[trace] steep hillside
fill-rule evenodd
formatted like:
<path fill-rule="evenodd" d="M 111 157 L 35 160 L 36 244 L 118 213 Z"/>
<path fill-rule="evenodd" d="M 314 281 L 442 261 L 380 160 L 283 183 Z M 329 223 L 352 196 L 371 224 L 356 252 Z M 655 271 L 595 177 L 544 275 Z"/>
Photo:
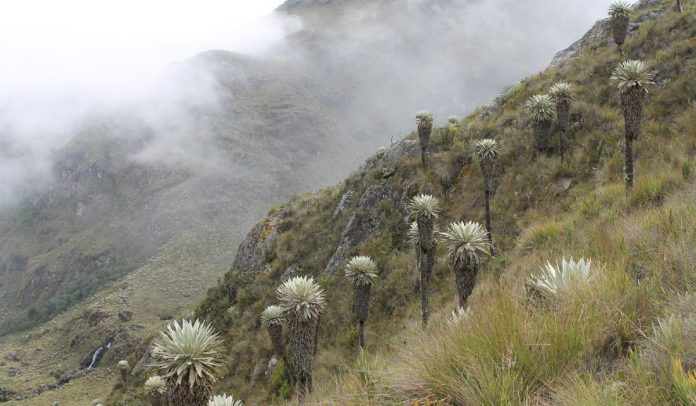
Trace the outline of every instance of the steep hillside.
<path fill-rule="evenodd" d="M 51 176 L 40 185 L 25 185 L 31 192 L 13 207 L 0 207 L 0 334 L 42 322 L 99 291 L 104 285 L 133 271 L 167 243 L 186 244 L 176 236 L 196 229 L 201 236 L 231 232 L 236 239 L 270 206 L 296 193 L 339 182 L 375 149 L 407 130 L 408 113 L 426 104 L 442 115 L 451 111 L 468 111 L 497 94 L 502 87 L 525 73 L 541 68 L 551 53 L 577 36 L 587 17 L 559 17 L 558 26 L 565 28 L 545 44 L 522 50 L 520 39 L 510 40 L 491 23 L 477 24 L 473 16 L 490 11 L 471 0 L 447 0 L 429 6 L 418 2 L 387 0 L 357 4 L 340 1 L 287 3 L 278 11 L 289 19 L 299 19 L 304 27 L 263 55 L 252 57 L 221 51 L 208 51 L 172 68 L 163 94 L 126 106 L 97 109 L 75 131 L 64 136 L 68 141 L 51 156 Z M 545 16 L 533 13 L 524 24 L 514 18 L 525 8 L 511 4 L 498 17 L 522 38 L 545 37 L 545 33 L 529 28 Z M 12 144 L 0 153 L 0 159 L 17 159 Z M 0 141 L 12 140 L 12 127 L 3 125 Z M 549 5 L 548 14 L 557 12 L 557 5 Z M 488 32 L 486 40 L 480 40 L 480 32 Z M 211 278 L 220 274 L 220 270 L 211 270 Z"/>
<path fill-rule="evenodd" d="M 321 321 L 315 367 L 315 392 L 309 403 L 341 404 L 687 404 L 694 393 L 693 366 L 696 223 L 694 169 L 696 162 L 696 81 L 696 5 L 687 3 L 683 14 L 675 14 L 672 1 L 645 0 L 634 11 L 623 58 L 612 43 L 606 22 L 598 24 L 583 40 L 560 55 L 553 67 L 520 82 L 490 105 L 481 108 L 459 123 L 454 143 L 446 143 L 447 128 L 435 129 L 430 171 L 423 173 L 415 134 L 380 151 L 338 186 L 295 197 L 274 210 L 252 230 L 240 247 L 231 270 L 198 307 L 195 316 L 207 319 L 224 337 L 229 357 L 228 374 L 216 389 L 231 392 L 249 404 L 282 403 L 291 393 L 282 364 L 268 368 L 272 353 L 269 338 L 259 319 L 262 309 L 275 302 L 275 288 L 292 275 L 312 275 L 326 291 L 328 307 Z M 433 280 L 431 303 L 437 319 L 421 333 L 416 260 L 408 241 L 407 201 L 422 190 L 432 190 L 442 201 L 441 227 L 454 220 L 483 221 L 482 173 L 472 153 L 475 140 L 493 136 L 501 144 L 492 207 L 497 256 L 486 261 L 469 304 L 471 312 L 453 321 L 450 315 L 456 307 L 454 279 L 440 247 Z M 651 68 L 655 83 L 647 97 L 643 135 L 636 142 L 636 185 L 626 193 L 622 175 L 624 125 L 616 90 L 610 83 L 611 72 L 624 59 L 644 59 Z M 534 154 L 531 130 L 523 110 L 528 97 L 545 92 L 560 80 L 570 82 L 578 92 L 573 108 L 565 158 Z M 553 306 L 540 306 L 529 300 L 524 280 L 548 260 L 554 263 L 562 257 L 590 257 L 595 265 L 593 279 L 560 297 Z M 351 319 L 352 290 L 342 271 L 345 261 L 354 254 L 371 255 L 380 271 L 373 293 L 363 355 L 356 349 L 357 329 Z M 111 400 L 116 404 L 140 404 L 143 394 L 140 385 L 148 373 L 138 373 L 128 392 L 117 386 Z M 144 346 L 132 359 L 136 361 L 144 352 Z"/>
<path fill-rule="evenodd" d="M 0 389 L 28 404 L 100 397 L 107 393 L 117 360 L 145 342 L 171 318 L 187 316 L 234 259 L 234 250 L 246 232 L 272 205 L 287 199 L 293 192 L 311 190 L 340 181 L 377 148 L 411 130 L 411 113 L 427 104 L 443 117 L 451 111 L 466 112 L 497 94 L 507 83 L 544 66 L 555 50 L 579 36 L 593 18 L 589 12 L 567 17 L 555 1 L 547 1 L 546 13 L 528 13 L 523 5 L 503 0 L 495 18 L 484 21 L 475 17 L 494 11 L 480 1 L 446 0 L 431 4 L 409 1 L 350 2 L 291 2 L 280 11 L 292 20 L 300 19 L 304 27 L 265 54 L 252 57 L 224 51 L 208 51 L 171 68 L 162 94 L 128 105 L 96 108 L 72 131 L 61 136 L 67 141 L 50 154 L 50 177 L 28 186 L 18 205 L 0 208 L 0 357 Z M 13 138 L 0 105 L 0 161 L 21 159 L 21 149 L 5 142 Z M 79 369 L 105 342 L 113 344 L 92 369 Z M 548 31 L 538 29 L 550 14 L 558 17 Z M 498 29 L 501 22 L 518 35 L 511 37 Z M 16 196 L 2 196 L 0 202 L 13 201 Z M 539 45 L 525 48 L 528 41 Z"/>

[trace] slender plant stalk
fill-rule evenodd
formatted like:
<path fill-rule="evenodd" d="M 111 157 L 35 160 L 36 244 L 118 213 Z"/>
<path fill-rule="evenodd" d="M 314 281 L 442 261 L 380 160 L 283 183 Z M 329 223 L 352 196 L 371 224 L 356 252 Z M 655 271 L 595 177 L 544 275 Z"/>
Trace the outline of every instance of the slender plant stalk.
<path fill-rule="evenodd" d="M 490 196 L 491 194 L 489 185 L 490 181 L 487 175 L 484 174 L 484 189 L 485 205 L 486 227 L 488 238 L 490 245 L 490 255 L 493 256 L 495 255 L 494 250 L 492 236 L 491 214 L 490 211 Z"/>

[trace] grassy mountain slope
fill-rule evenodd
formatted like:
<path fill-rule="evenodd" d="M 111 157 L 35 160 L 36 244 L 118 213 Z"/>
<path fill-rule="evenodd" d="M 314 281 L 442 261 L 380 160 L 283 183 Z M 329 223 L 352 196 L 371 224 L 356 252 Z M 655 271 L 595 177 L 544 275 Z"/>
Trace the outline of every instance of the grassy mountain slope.
<path fill-rule="evenodd" d="M 617 92 L 608 82 L 613 68 L 622 60 L 606 32 L 584 45 L 580 54 L 521 82 L 493 105 L 482 108 L 461 122 L 454 145 L 443 145 L 445 129 L 436 129 L 431 173 L 423 174 L 409 138 L 379 153 L 338 186 L 295 198 L 269 214 L 249 238 L 259 243 L 260 269 L 232 269 L 199 306 L 197 316 L 207 318 L 225 337 L 230 358 L 228 376 L 218 387 L 253 404 L 282 400 L 288 393 L 281 366 L 264 374 L 272 349 L 258 318 L 264 307 L 275 302 L 274 291 L 280 280 L 290 274 L 312 274 L 327 291 L 329 307 L 321 322 L 313 402 L 339 404 L 442 403 L 467 404 L 688 404 L 690 382 L 686 372 L 693 370 L 694 306 L 696 223 L 694 171 L 696 147 L 695 81 L 696 6 L 689 4 L 682 15 L 674 14 L 671 1 L 646 1 L 633 14 L 634 28 L 624 47 L 625 58 L 645 59 L 654 71 L 656 85 L 647 98 L 644 134 L 636 143 L 636 186 L 626 194 L 622 181 L 623 123 Z M 495 137 L 502 147 L 492 207 L 498 255 L 487 262 L 471 301 L 471 314 L 457 323 L 445 323 L 455 306 L 453 277 L 441 254 L 437 256 L 431 304 L 439 319 L 425 332 L 418 331 L 419 307 L 414 253 L 406 241 L 407 221 L 404 203 L 430 182 L 444 203 L 441 225 L 453 220 L 483 220 L 482 177 L 476 161 L 472 157 L 472 142 L 482 137 Z M 340 270 L 334 274 L 322 272 L 337 249 L 346 225 L 363 215 L 375 220 L 376 228 L 347 253 L 372 255 L 381 271 L 373 295 L 365 355 L 355 349 L 357 329 L 351 322 L 351 289 Z M 579 94 L 572 113 L 572 134 L 566 159 L 533 155 L 531 132 L 524 116 L 524 100 L 562 80 L 572 83 Z M 546 309 L 528 305 L 523 281 L 548 260 L 554 262 L 563 256 L 588 257 L 601 266 L 590 283 L 560 297 L 557 305 Z M 117 388 L 112 399 L 118 404 L 139 404 L 142 376 L 125 395 Z M 385 192 L 369 207 L 360 207 L 363 194 L 374 186 Z M 335 209 L 348 191 L 353 197 L 342 212 Z"/>
<path fill-rule="evenodd" d="M 158 99 L 94 113 L 56 153 L 50 187 L 0 214 L 0 336 L 0 353 L 0 390 L 12 390 L 26 404 L 102 396 L 118 359 L 144 342 L 165 323 L 163 319 L 186 316 L 229 267 L 242 234 L 273 205 L 288 198 L 291 192 L 312 189 L 339 181 L 377 148 L 411 128 L 411 113 L 426 104 L 443 115 L 451 110 L 470 111 L 474 106 L 495 96 L 503 85 L 543 66 L 550 53 L 577 36 L 585 24 L 576 17 L 559 17 L 558 25 L 572 24 L 577 31 L 570 30 L 528 50 L 498 32 L 498 19 L 479 27 L 473 21 L 481 1 L 444 0 L 431 7 L 424 3 L 398 0 L 350 2 L 331 0 L 305 3 L 289 13 L 303 18 L 305 28 L 278 44 L 267 56 L 249 57 L 223 51 L 208 51 L 172 68 L 175 77 Z M 89 354 L 116 333 L 115 351 L 109 350 L 98 368 L 83 376 L 78 366 Z M 501 16 L 522 37 L 543 35 L 530 24 L 519 24 L 518 6 L 511 4 Z M 34 397 L 37 392 L 75 375 L 69 384 Z M 349 211 L 333 220 L 343 227 L 351 217 Z M 356 185 L 354 206 L 367 185 Z M 121 321 L 117 313 L 133 312 L 132 321 Z M 480 32 L 488 32 L 485 42 L 479 39 Z M 529 19 L 544 20 L 536 12 Z M 334 243 L 340 236 L 326 234 Z"/>

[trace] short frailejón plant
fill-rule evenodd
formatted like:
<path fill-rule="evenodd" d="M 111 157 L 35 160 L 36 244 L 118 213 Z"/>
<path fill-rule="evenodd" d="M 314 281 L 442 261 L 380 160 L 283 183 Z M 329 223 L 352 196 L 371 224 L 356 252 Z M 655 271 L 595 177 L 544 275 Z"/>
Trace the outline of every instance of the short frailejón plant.
<path fill-rule="evenodd" d="M 675 11 L 678 13 L 682 13 L 683 11 L 682 0 L 677 0 L 675 6 Z"/>
<path fill-rule="evenodd" d="M 426 326 L 429 318 L 428 293 L 429 282 L 435 258 L 435 242 L 434 235 L 435 223 L 440 211 L 440 204 L 438 199 L 430 195 L 418 195 L 412 199 L 409 205 L 411 216 L 416 220 L 418 235 L 418 243 L 420 250 L 418 257 L 419 260 L 418 265 L 420 273 L 420 289 L 423 325 Z"/>
<path fill-rule="evenodd" d="M 277 290 L 277 297 L 283 307 L 290 334 L 290 341 L 294 363 L 293 370 L 300 399 L 304 399 L 312 389 L 312 365 L 317 344 L 318 329 L 320 318 L 326 306 L 324 290 L 310 277 L 295 277 L 284 282 Z"/>
<path fill-rule="evenodd" d="M 120 360 L 117 365 L 120 372 L 121 378 L 125 386 L 126 383 L 127 384 L 128 377 L 128 373 L 130 368 L 128 361 L 124 360 Z"/>
<path fill-rule="evenodd" d="M 148 396 L 151 406 L 164 406 L 166 401 L 167 385 L 166 381 L 159 375 L 155 375 L 147 379 L 144 384 L 144 388 L 145 392 Z"/>
<path fill-rule="evenodd" d="M 592 261 L 582 258 L 576 262 L 571 258 L 567 261 L 564 257 L 559 264 L 553 265 L 548 261 L 539 274 L 530 276 L 527 281 L 527 288 L 532 301 L 543 298 L 550 299 L 556 298 L 560 292 L 571 288 L 577 284 L 587 282 L 591 276 L 592 268 Z"/>
<path fill-rule="evenodd" d="M 261 317 L 262 325 L 267 329 L 271 342 L 275 356 L 283 360 L 284 364 L 292 379 L 294 379 L 291 366 L 288 359 L 285 348 L 285 343 L 283 337 L 283 327 L 285 324 L 285 308 L 278 305 L 270 305 L 262 313 Z"/>
<path fill-rule="evenodd" d="M 637 140 L 641 132 L 641 127 L 643 116 L 644 101 L 648 92 L 647 87 L 652 84 L 652 77 L 648 70 L 647 66 L 643 61 L 631 60 L 622 63 L 615 69 L 611 78 L 620 92 L 621 106 L 624 114 L 625 124 L 625 175 L 626 187 L 630 189 L 632 187 L 634 179 L 633 168 L 633 141 Z"/>
<path fill-rule="evenodd" d="M 630 4 L 624 1 L 616 1 L 610 5 L 609 12 L 614 42 L 618 46 L 620 51 L 627 35 L 631 9 Z"/>
<path fill-rule="evenodd" d="M 564 134 L 568 131 L 570 122 L 570 110 L 575 98 L 575 92 L 571 85 L 564 82 L 560 82 L 551 87 L 549 94 L 556 107 L 556 117 L 559 133 L 559 151 L 562 158 L 566 147 Z"/>
<path fill-rule="evenodd" d="M 208 406 L 244 406 L 243 402 L 239 400 L 235 400 L 233 396 L 223 395 L 215 395 L 208 401 Z"/>
<path fill-rule="evenodd" d="M 491 181 L 494 175 L 499 149 L 498 143 L 492 139 L 484 139 L 476 143 L 476 152 L 483 175 L 484 181 L 485 212 L 486 224 L 486 228 L 490 245 L 490 252 L 492 256 L 494 254 L 493 249 L 492 231 L 490 207 L 491 186 L 490 188 Z"/>
<path fill-rule="evenodd" d="M 423 170 L 427 168 L 427 151 L 430 145 L 430 141 L 433 127 L 433 116 L 431 112 L 427 111 L 421 111 L 416 114 L 416 121 L 420 145 L 421 147 L 421 158 Z"/>
<path fill-rule="evenodd" d="M 548 152 L 552 151 L 552 143 L 550 140 L 550 131 L 552 127 L 555 113 L 555 106 L 550 96 L 546 95 L 535 95 L 528 99 L 525 105 L 528 119 L 532 125 L 534 133 L 534 144 L 536 152 Z"/>
<path fill-rule="evenodd" d="M 459 307 L 466 308 L 467 299 L 473 291 L 480 266 L 480 254 L 487 254 L 490 246 L 487 233 L 479 223 L 471 222 L 455 222 L 450 224 L 446 230 L 440 234 L 442 243 L 447 247 L 447 257 L 454 271 L 459 297 Z"/>
<path fill-rule="evenodd" d="M 354 295 L 353 312 L 356 319 L 359 323 L 359 347 L 363 349 L 365 345 L 364 334 L 364 324 L 368 317 L 371 288 L 377 276 L 377 267 L 370 257 L 364 256 L 352 257 L 347 266 L 345 272 L 347 279 L 351 281 L 354 289 Z"/>
<path fill-rule="evenodd" d="M 212 386 L 224 372 L 221 354 L 222 350 L 222 340 L 213 330 L 210 326 L 197 320 L 192 322 L 185 320 L 180 324 L 176 321 L 167 327 L 154 342 L 153 358 L 155 359 L 154 367 L 163 371 L 169 390 L 169 400 L 175 404 L 184 404 L 194 406 L 204 406 L 212 393 Z"/>

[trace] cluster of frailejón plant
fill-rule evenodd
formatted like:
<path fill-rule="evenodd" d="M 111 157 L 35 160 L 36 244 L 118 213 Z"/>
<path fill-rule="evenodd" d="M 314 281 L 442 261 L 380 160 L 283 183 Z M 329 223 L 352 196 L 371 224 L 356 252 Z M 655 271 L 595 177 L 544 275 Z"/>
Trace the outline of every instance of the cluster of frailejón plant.
<path fill-rule="evenodd" d="M 578 284 L 587 282 L 590 278 L 593 269 L 591 260 L 582 258 L 575 262 L 572 257 L 568 260 L 562 258 L 561 262 L 554 265 L 547 261 L 546 265 L 542 267 L 539 274 L 531 275 L 526 282 L 533 295 L 538 295 L 544 297 L 556 298 L 562 291 L 572 288 Z"/>
<path fill-rule="evenodd" d="M 326 306 L 325 294 L 322 288 L 316 284 L 313 278 L 305 276 L 298 276 L 283 283 L 277 290 L 277 298 L 283 307 L 290 333 L 290 343 L 292 350 L 294 380 L 297 386 L 300 399 L 304 399 L 307 393 L 312 391 L 312 364 L 314 358 L 320 317 Z"/>
<path fill-rule="evenodd" d="M 346 267 L 345 274 L 348 280 L 350 280 L 354 288 L 354 297 L 353 312 L 356 319 L 359 323 L 359 344 L 360 348 L 364 348 L 365 344 L 364 335 L 364 324 L 368 317 L 371 288 L 377 276 L 377 266 L 371 258 L 366 256 L 356 256 L 351 259 Z"/>
<path fill-rule="evenodd" d="M 616 1 L 609 6 L 609 13 L 611 21 L 612 31 L 614 41 L 620 50 L 624 43 L 627 35 L 628 28 L 630 17 L 631 8 L 629 3 L 625 1 Z"/>
<path fill-rule="evenodd" d="M 193 322 L 185 320 L 180 323 L 176 321 L 168 326 L 154 342 L 153 356 L 155 360 L 153 366 L 163 371 L 164 376 L 172 392 L 170 400 L 176 403 L 195 405 L 204 405 L 207 401 L 211 394 L 212 386 L 224 372 L 223 363 L 221 356 L 222 340 L 213 330 L 210 326 L 197 320 Z"/>
<path fill-rule="evenodd" d="M 472 222 L 452 222 L 444 232 L 440 233 L 441 242 L 447 247 L 447 258 L 454 271 L 459 297 L 459 307 L 466 308 L 467 299 L 473 291 L 480 266 L 480 254 L 487 254 L 490 246 L 486 230 L 478 223 Z"/>
<path fill-rule="evenodd" d="M 420 289 L 423 326 L 427 325 L 429 316 L 428 295 L 428 290 L 430 277 L 435 259 L 435 240 L 434 236 L 435 222 L 441 209 L 439 199 L 431 195 L 426 195 L 422 194 L 413 198 L 409 205 L 410 214 L 415 220 L 417 224 L 418 236 L 418 246 L 419 252 L 417 256 L 420 275 Z"/>
<path fill-rule="evenodd" d="M 527 100 L 525 106 L 527 117 L 532 124 L 534 135 L 534 146 L 537 152 L 549 152 L 552 148 L 552 144 L 550 141 L 550 131 L 552 127 L 555 114 L 555 104 L 549 95 L 534 95 Z"/>
<path fill-rule="evenodd" d="M 417 128 L 421 150 L 421 158 L 423 169 L 427 168 L 427 151 L 430 145 L 430 141 L 433 127 L 433 114 L 429 111 L 421 111 L 416 114 L 416 120 Z"/>
<path fill-rule="evenodd" d="M 208 401 L 208 406 L 244 406 L 243 402 L 239 400 L 235 400 L 233 396 L 229 395 L 215 395 Z"/>
<path fill-rule="evenodd" d="M 615 69 L 611 78 L 620 93 L 621 105 L 623 111 L 625 124 L 625 179 L 627 188 L 632 188 L 634 178 L 633 169 L 633 141 L 637 140 L 641 132 L 641 127 L 643 116 L 644 100 L 648 93 L 647 87 L 653 84 L 652 77 L 645 62 L 637 60 L 630 60 L 622 63 Z"/>

